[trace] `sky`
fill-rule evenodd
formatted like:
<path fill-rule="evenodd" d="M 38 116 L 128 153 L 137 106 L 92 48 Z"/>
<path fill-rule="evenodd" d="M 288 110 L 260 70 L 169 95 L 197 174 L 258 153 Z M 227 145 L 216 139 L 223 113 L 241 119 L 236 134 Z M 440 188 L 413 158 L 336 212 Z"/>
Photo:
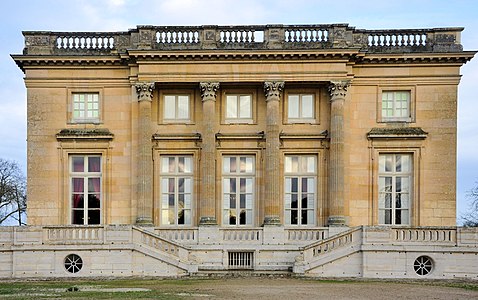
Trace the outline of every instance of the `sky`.
<path fill-rule="evenodd" d="M 23 74 L 16 66 L 9 54 L 21 54 L 24 43 L 21 31 L 125 31 L 138 25 L 211 25 L 316 24 L 346 23 L 357 28 L 366 29 L 432 28 L 441 27 L 465 27 L 461 42 L 466 50 L 478 50 L 478 1 L 474 0 L 371 0 L 352 1 L 292 0 L 95 0 L 0 0 L 0 157 L 18 162 L 22 169 L 26 171 L 26 91 L 23 81 Z M 478 82 L 478 56 L 464 65 L 461 70 L 462 78 L 459 88 L 458 113 L 457 205 L 458 215 L 468 210 L 467 192 L 478 182 L 478 119 L 476 115 L 478 104 L 475 87 Z"/>

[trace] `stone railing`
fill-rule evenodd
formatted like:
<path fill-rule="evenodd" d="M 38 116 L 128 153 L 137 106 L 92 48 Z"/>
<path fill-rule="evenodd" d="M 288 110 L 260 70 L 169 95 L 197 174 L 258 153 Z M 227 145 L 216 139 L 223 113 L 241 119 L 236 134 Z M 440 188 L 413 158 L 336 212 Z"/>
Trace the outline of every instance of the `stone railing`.
<path fill-rule="evenodd" d="M 328 228 L 314 228 L 312 229 L 286 229 L 286 235 L 289 242 L 300 241 L 317 241 L 324 240 L 328 238 Z"/>
<path fill-rule="evenodd" d="M 380 53 L 409 52 L 452 52 L 463 51 L 460 42 L 462 28 L 407 29 L 387 30 L 368 30 L 356 29 L 345 24 L 324 24 L 322 25 L 265 25 L 233 26 L 139 26 L 126 32 L 65 32 L 31 31 L 23 32 L 25 39 L 24 54 L 33 55 L 106 55 L 133 50 L 188 50 L 221 49 L 241 50 L 294 49 L 300 50 L 309 49 L 339 49 L 350 48 Z"/>
<path fill-rule="evenodd" d="M 163 239 L 156 235 L 143 229 L 137 227 L 133 227 L 133 242 L 138 244 L 147 246 L 168 254 L 178 257 L 180 256 L 180 251 L 182 248 L 180 245 L 167 240 Z M 188 250 L 183 250 L 186 251 Z"/>
<path fill-rule="evenodd" d="M 263 232 L 262 228 L 220 228 L 220 236 L 222 237 L 222 241 L 226 243 L 231 242 L 241 242 L 239 243 L 247 242 L 251 242 L 258 243 L 262 244 L 263 238 Z"/>
<path fill-rule="evenodd" d="M 457 243 L 457 228 L 430 228 L 425 227 L 421 228 L 392 228 L 392 243 L 411 243 L 434 244 L 451 244 L 453 245 Z"/>
<path fill-rule="evenodd" d="M 48 227 L 43 227 L 43 240 L 45 244 L 100 244 L 104 243 L 104 226 L 50 226 L 52 227 L 46 226 Z"/>
<path fill-rule="evenodd" d="M 198 240 L 198 229 L 196 228 L 155 228 L 155 233 L 159 236 L 166 239 L 186 244 L 197 244 Z"/>
<path fill-rule="evenodd" d="M 325 254 L 337 249 L 354 244 L 361 243 L 361 239 L 362 227 L 355 227 L 324 240 L 313 243 L 303 248 L 303 252 L 305 260 L 307 261 L 311 259 Z"/>

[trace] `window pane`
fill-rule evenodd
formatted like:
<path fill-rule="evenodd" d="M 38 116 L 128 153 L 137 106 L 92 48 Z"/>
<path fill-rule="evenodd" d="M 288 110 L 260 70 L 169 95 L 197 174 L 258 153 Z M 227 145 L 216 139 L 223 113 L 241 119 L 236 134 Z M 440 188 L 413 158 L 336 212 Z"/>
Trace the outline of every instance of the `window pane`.
<path fill-rule="evenodd" d="M 299 95 L 289 95 L 288 100 L 288 117 L 291 118 L 299 118 Z"/>
<path fill-rule="evenodd" d="M 101 172 L 101 161 L 100 157 L 88 157 L 88 171 L 91 172 Z"/>
<path fill-rule="evenodd" d="M 305 118 L 313 118 L 314 116 L 314 110 L 313 95 L 302 95 L 302 117 Z"/>
<path fill-rule="evenodd" d="M 72 162 L 73 172 L 83 172 L 84 170 L 84 157 L 74 157 L 76 156 L 72 157 Z"/>
<path fill-rule="evenodd" d="M 88 178 L 88 192 L 91 193 L 99 193 L 100 191 L 100 185 L 101 183 L 100 178 Z"/>
<path fill-rule="evenodd" d="M 242 118 L 250 118 L 252 117 L 251 110 L 251 96 L 240 96 L 240 113 L 239 117 Z"/>
<path fill-rule="evenodd" d="M 88 195 L 88 207 L 89 209 L 96 208 L 100 209 L 100 195 L 98 194 L 92 194 Z"/>
<path fill-rule="evenodd" d="M 291 172 L 292 170 L 292 158 L 289 156 L 287 156 L 285 157 L 284 166 L 285 164 L 284 168 L 285 172 Z"/>
<path fill-rule="evenodd" d="M 315 173 L 315 166 L 316 166 L 315 162 L 315 158 L 314 156 L 311 156 L 307 157 L 307 172 L 311 173 Z"/>
<path fill-rule="evenodd" d="M 164 118 L 167 119 L 175 119 L 176 112 L 175 111 L 175 96 L 165 96 L 164 99 Z"/>
<path fill-rule="evenodd" d="M 178 119 L 189 119 L 189 96 L 178 96 Z"/>
<path fill-rule="evenodd" d="M 75 193 L 80 193 L 84 192 L 84 179 L 82 178 L 72 178 L 72 191 Z"/>
<path fill-rule="evenodd" d="M 236 118 L 238 117 L 237 110 L 237 96 L 227 96 L 226 99 L 226 108 L 227 106 L 226 113 L 226 117 L 229 118 Z"/>

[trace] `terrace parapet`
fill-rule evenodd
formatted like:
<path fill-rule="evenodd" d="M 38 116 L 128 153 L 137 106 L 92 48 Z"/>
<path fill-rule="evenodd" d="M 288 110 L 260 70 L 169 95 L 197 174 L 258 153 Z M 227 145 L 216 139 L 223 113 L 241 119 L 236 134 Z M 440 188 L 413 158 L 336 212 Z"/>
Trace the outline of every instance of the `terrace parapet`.
<path fill-rule="evenodd" d="M 269 50 L 352 49 L 372 53 L 433 53 L 462 52 L 461 37 L 462 28 L 401 29 L 375 30 L 356 29 L 346 24 L 316 24 L 314 25 L 251 25 L 229 26 L 142 26 L 123 32 L 71 32 L 27 31 L 23 32 L 25 39 L 24 55 L 113 55 L 133 50 L 181 51 L 192 50 Z"/>

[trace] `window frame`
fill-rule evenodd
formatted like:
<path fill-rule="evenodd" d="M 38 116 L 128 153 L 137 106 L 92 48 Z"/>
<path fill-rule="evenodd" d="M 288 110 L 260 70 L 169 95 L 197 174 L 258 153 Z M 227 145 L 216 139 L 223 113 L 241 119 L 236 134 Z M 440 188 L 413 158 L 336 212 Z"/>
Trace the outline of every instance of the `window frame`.
<path fill-rule="evenodd" d="M 378 194 L 377 193 L 378 201 L 378 225 L 387 226 L 410 226 L 412 221 L 411 218 L 412 214 L 411 213 L 414 201 L 413 196 L 414 189 L 413 178 L 414 171 L 413 154 L 408 152 L 389 152 L 385 153 L 381 152 L 378 156 L 379 164 L 377 180 Z M 399 155 L 409 157 L 409 168 L 408 172 L 405 171 L 401 172 L 396 170 L 388 171 L 382 171 L 380 168 L 382 157 L 388 156 L 392 156 L 392 166 L 396 166 L 396 160 Z M 396 191 L 397 178 L 408 178 L 408 204 L 406 208 L 397 208 L 396 198 L 398 194 L 404 194 Z M 381 178 L 391 178 L 391 192 L 384 192 L 391 195 L 390 204 L 390 208 L 386 208 L 386 199 L 384 199 L 384 207 L 381 207 L 380 202 L 383 193 L 381 187 Z M 396 224 L 396 215 L 398 211 L 402 211 L 407 209 L 408 213 L 408 223 Z M 390 224 L 386 223 L 386 217 L 385 215 L 387 210 L 391 211 L 390 218 Z M 383 223 L 381 220 L 381 211 L 384 211 L 384 218 Z"/>
<path fill-rule="evenodd" d="M 379 86 L 377 96 L 377 123 L 411 123 L 415 122 L 415 86 Z M 408 116 L 404 117 L 391 116 L 391 117 L 384 116 L 383 111 L 383 95 L 386 93 L 394 93 L 397 92 L 409 92 L 408 111 Z M 395 105 L 396 101 L 394 98 L 393 102 Z M 394 114 L 395 112 L 395 106 L 394 107 Z"/>
<path fill-rule="evenodd" d="M 283 168 L 282 172 L 283 174 L 282 178 L 284 178 L 282 191 L 284 220 L 285 226 L 298 227 L 309 227 L 316 226 L 319 218 L 317 212 L 321 209 L 318 207 L 320 194 L 319 175 L 319 153 L 312 153 L 292 152 L 290 153 L 284 153 L 283 158 Z M 312 209 L 308 208 L 304 209 L 307 211 L 312 211 L 312 220 L 306 224 L 302 224 L 302 219 L 299 213 L 303 210 L 299 195 L 303 195 L 302 186 L 302 179 L 306 179 L 311 177 L 313 180 L 314 193 L 313 205 Z M 297 224 L 292 224 L 292 219 L 288 221 L 288 216 L 287 211 L 295 210 L 292 207 L 288 208 L 287 205 L 286 195 L 288 194 L 287 187 L 287 178 L 297 178 L 298 183 L 297 192 L 297 220 L 298 220 Z M 300 169 L 301 161 L 300 163 L 301 158 L 306 158 L 309 157 L 314 157 L 314 171 L 310 172 L 304 171 Z M 295 173 L 294 171 L 288 172 L 286 169 L 287 157 L 299 157 L 299 168 Z M 292 194 L 293 190 L 289 193 Z M 309 194 L 310 193 L 306 192 L 304 193 Z"/>
<path fill-rule="evenodd" d="M 157 119 L 159 124 L 194 124 L 194 117 L 195 111 L 194 107 L 195 103 L 195 94 L 194 90 L 190 89 L 160 89 L 159 94 L 158 108 L 157 113 Z M 188 118 L 181 119 L 175 118 L 166 118 L 166 105 L 165 100 L 167 96 L 175 96 L 175 107 L 177 108 L 177 97 L 184 96 L 188 96 Z M 175 114 L 177 116 L 177 109 Z"/>
<path fill-rule="evenodd" d="M 247 88 L 239 89 L 233 89 L 223 88 L 221 95 L 221 108 L 220 112 L 221 116 L 221 124 L 225 124 L 238 125 L 257 124 L 257 90 L 252 88 L 248 89 Z M 227 118 L 227 96 L 250 96 L 251 101 L 250 108 L 250 118 Z"/>
<path fill-rule="evenodd" d="M 228 227 L 253 227 L 255 223 L 256 213 L 257 191 L 257 187 L 256 187 L 258 179 L 257 168 L 257 155 L 254 153 L 221 153 L 221 160 L 220 170 L 221 178 L 220 189 L 221 201 L 220 214 L 222 219 L 221 224 Z M 232 178 L 236 178 L 236 188 L 236 199 L 235 207 L 236 213 L 236 224 L 230 224 L 230 218 L 226 217 L 226 213 L 231 209 L 229 204 L 226 207 L 225 186 L 225 180 Z M 252 190 L 250 193 L 252 196 L 250 208 L 247 208 L 247 195 L 245 195 L 245 200 L 246 220 L 245 224 L 240 224 L 240 194 L 241 194 L 240 187 L 240 179 L 253 179 L 251 184 Z M 225 172 L 225 157 L 231 158 L 232 157 L 236 158 L 237 164 L 239 166 L 241 157 L 252 158 L 252 171 L 242 173 L 240 172 L 230 173 Z M 247 210 L 250 210 L 250 221 L 248 224 L 247 214 Z M 248 194 L 247 189 L 244 194 Z M 226 194 L 233 194 L 229 192 Z M 238 194 L 239 198 L 237 198 Z"/>
<path fill-rule="evenodd" d="M 100 153 L 70 153 L 68 156 L 68 184 L 69 188 L 68 199 L 68 212 L 69 210 L 68 216 L 69 224 L 74 225 L 97 225 L 104 224 L 104 204 L 105 200 L 104 181 L 104 175 L 105 171 L 104 167 L 104 156 Z M 73 204 L 74 187 L 73 180 L 75 178 L 83 178 L 83 224 L 74 224 L 73 213 L 74 209 Z M 99 167 L 100 165 L 100 172 L 92 172 L 85 170 L 82 172 L 75 172 L 73 169 L 73 157 L 83 157 L 83 165 L 85 169 L 89 166 L 88 158 L 93 157 L 100 157 Z M 99 208 L 91 209 L 89 207 L 89 199 L 87 199 L 89 194 L 89 178 L 99 178 L 100 183 L 99 186 L 99 193 L 100 197 L 99 202 L 100 203 Z M 99 210 L 99 224 L 92 224 L 88 222 L 90 210 Z"/>
<path fill-rule="evenodd" d="M 76 88 L 67 88 L 67 124 L 99 124 L 103 123 L 104 101 L 104 97 L 103 88 L 87 87 L 80 87 Z M 74 113 L 75 115 L 74 102 L 74 95 L 77 94 L 94 94 L 98 95 L 98 117 L 92 118 L 75 118 Z"/>
<path fill-rule="evenodd" d="M 320 88 L 315 89 L 307 88 L 302 89 L 294 89 L 286 90 L 284 94 L 283 109 L 283 119 L 285 124 L 320 124 L 320 107 L 321 101 L 320 92 Z M 301 106 L 302 100 L 301 102 L 302 96 L 313 95 L 313 118 L 308 118 L 300 117 Z M 299 118 L 290 118 L 289 112 L 290 96 L 299 96 Z"/>
<path fill-rule="evenodd" d="M 166 226 L 189 227 L 193 225 L 194 219 L 193 220 L 194 213 L 193 209 L 195 185 L 194 179 L 195 169 L 195 158 L 193 154 L 164 154 L 159 155 L 159 192 L 159 219 L 161 226 Z M 189 194 L 190 199 L 189 208 L 185 208 L 182 210 L 189 210 L 189 223 L 185 221 L 183 224 L 179 224 L 178 212 L 179 210 L 179 198 L 178 183 L 180 179 L 186 179 L 190 180 L 190 188 L 189 193 L 183 193 L 185 194 Z M 173 179 L 175 191 L 174 192 L 174 224 L 169 223 L 165 223 L 164 214 L 165 210 L 169 213 L 169 207 L 166 209 L 162 207 L 164 203 L 163 198 L 164 194 L 168 194 L 163 191 L 163 179 Z M 178 172 L 178 162 L 180 157 L 186 158 L 186 157 L 190 158 L 190 172 Z M 171 172 L 163 172 L 163 158 L 174 158 L 175 162 L 175 171 Z"/>

